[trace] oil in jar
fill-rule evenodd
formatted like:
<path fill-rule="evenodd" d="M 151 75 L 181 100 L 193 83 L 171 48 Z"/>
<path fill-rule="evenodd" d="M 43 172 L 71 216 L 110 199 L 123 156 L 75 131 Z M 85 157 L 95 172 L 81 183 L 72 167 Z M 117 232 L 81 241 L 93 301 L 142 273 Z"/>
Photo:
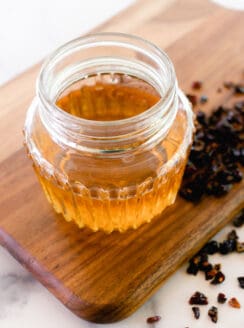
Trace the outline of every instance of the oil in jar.
<path fill-rule="evenodd" d="M 46 174 L 45 168 L 34 167 L 48 199 L 56 211 L 64 216 L 67 221 L 75 221 L 79 227 L 88 226 L 94 231 L 101 230 L 108 232 L 115 230 L 124 231 L 130 228 L 136 228 L 145 222 L 150 222 L 152 218 L 160 214 L 166 207 L 174 202 L 181 180 L 186 160 L 186 156 L 179 157 L 176 163 L 167 171 L 163 173 L 163 167 L 177 152 L 184 137 L 187 121 L 184 111 L 178 111 L 176 118 L 166 138 L 153 148 L 146 152 L 137 154 L 128 168 L 123 153 L 119 159 L 111 159 L 101 160 L 94 155 L 82 156 L 78 159 L 69 152 L 60 153 L 56 155 L 58 159 L 57 164 L 60 172 L 67 176 L 72 177 L 72 182 L 63 182 L 61 177 Z M 97 121 L 114 121 L 127 119 L 139 115 L 148 110 L 160 100 L 160 96 L 156 89 L 146 82 L 133 76 L 118 74 L 103 74 L 91 76 L 75 83 L 61 93 L 56 101 L 56 105 L 64 111 L 72 115 L 83 119 Z M 48 142 L 43 144 L 44 152 L 50 152 Z M 140 161 L 145 164 L 138 166 Z"/>

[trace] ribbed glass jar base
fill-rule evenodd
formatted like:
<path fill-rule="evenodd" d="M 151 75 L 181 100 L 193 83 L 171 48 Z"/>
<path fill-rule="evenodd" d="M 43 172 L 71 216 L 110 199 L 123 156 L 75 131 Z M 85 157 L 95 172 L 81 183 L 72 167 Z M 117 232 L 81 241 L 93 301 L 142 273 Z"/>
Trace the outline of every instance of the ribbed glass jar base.
<path fill-rule="evenodd" d="M 174 203 L 181 181 L 185 165 L 185 158 L 181 158 L 173 168 L 169 172 L 162 176 L 150 179 L 141 184 L 136 186 L 134 195 L 130 197 L 130 190 L 126 187 L 117 190 L 117 198 L 112 198 L 109 190 L 99 189 L 95 191 L 87 188 L 83 189 L 82 193 L 78 193 L 73 187 L 68 184 L 62 185 L 58 184 L 56 179 L 51 177 L 47 177 L 40 173 L 39 168 L 35 165 L 35 170 L 47 198 L 56 212 L 62 214 L 67 221 L 73 221 L 81 228 L 86 226 L 92 229 L 93 231 L 102 230 L 109 233 L 115 230 L 123 232 L 130 228 L 136 229 L 144 223 L 149 222 L 163 211 L 168 206 Z"/>

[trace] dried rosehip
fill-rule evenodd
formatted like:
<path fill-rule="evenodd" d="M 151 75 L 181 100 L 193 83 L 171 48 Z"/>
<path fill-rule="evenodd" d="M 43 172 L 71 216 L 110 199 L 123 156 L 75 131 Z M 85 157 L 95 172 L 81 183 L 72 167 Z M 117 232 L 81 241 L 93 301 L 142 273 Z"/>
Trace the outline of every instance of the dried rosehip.
<path fill-rule="evenodd" d="M 219 106 L 215 111 L 214 110 L 211 116 L 213 117 L 217 117 L 220 118 L 223 114 L 227 112 L 225 108 L 223 106 Z"/>
<path fill-rule="evenodd" d="M 197 291 L 197 292 L 194 293 L 189 300 L 189 304 L 192 305 L 206 305 L 208 304 L 208 300 L 206 296 L 204 294 Z"/>
<path fill-rule="evenodd" d="M 225 303 L 227 299 L 224 293 L 219 293 L 217 299 L 218 303 L 223 304 Z"/>
<path fill-rule="evenodd" d="M 200 98 L 200 103 L 203 104 L 207 102 L 208 101 L 208 97 L 206 95 L 202 95 Z"/>
<path fill-rule="evenodd" d="M 195 319 L 199 319 L 200 317 L 200 311 L 199 307 L 192 307 L 192 309 Z"/>
<path fill-rule="evenodd" d="M 187 272 L 188 274 L 197 275 L 197 274 L 199 270 L 199 269 L 198 265 L 193 264 L 195 263 L 190 263 L 187 269 Z"/>
<path fill-rule="evenodd" d="M 238 240 L 239 237 L 238 236 L 235 230 L 232 230 L 232 231 L 228 233 L 227 238 L 229 240 Z"/>
<path fill-rule="evenodd" d="M 200 123 L 202 125 L 207 125 L 206 116 L 206 114 L 204 112 L 200 111 L 198 111 L 196 115 L 196 118 L 199 124 Z"/>
<path fill-rule="evenodd" d="M 239 253 L 243 253 L 244 251 L 244 242 L 237 242 L 236 247 L 236 251 Z"/>
<path fill-rule="evenodd" d="M 221 264 L 215 264 L 214 267 L 215 270 L 220 271 L 221 267 Z"/>
<path fill-rule="evenodd" d="M 229 253 L 230 252 L 228 244 L 225 240 L 224 242 L 220 243 L 219 248 L 219 250 L 220 254 L 225 255 Z"/>
<path fill-rule="evenodd" d="M 238 168 L 235 172 L 234 170 L 231 176 L 232 178 L 230 182 L 240 182 L 242 180 L 243 176 L 241 172 L 240 170 L 239 172 Z"/>
<path fill-rule="evenodd" d="M 213 265 L 211 264 L 207 261 L 204 262 L 199 265 L 199 269 L 204 272 L 208 272 L 212 270 L 213 269 Z"/>
<path fill-rule="evenodd" d="M 238 279 L 239 284 L 242 289 L 244 289 L 244 277 L 240 277 L 236 278 Z"/>
<path fill-rule="evenodd" d="M 202 88 L 202 83 L 203 85 L 202 81 L 194 81 L 192 84 L 192 89 L 198 90 Z"/>
<path fill-rule="evenodd" d="M 235 217 L 233 221 L 233 225 L 236 227 L 242 227 L 240 226 L 244 225 L 244 209 L 242 209 Z"/>
<path fill-rule="evenodd" d="M 190 263 L 192 263 L 196 265 L 199 265 L 203 260 L 202 255 L 200 254 L 198 254 L 196 255 L 190 259 Z"/>
<path fill-rule="evenodd" d="M 218 271 L 217 274 L 216 274 L 211 282 L 211 284 L 215 285 L 223 283 L 223 282 L 225 279 L 225 275 L 220 271 Z"/>
<path fill-rule="evenodd" d="M 161 320 L 161 316 L 155 315 L 157 316 L 148 317 L 147 319 L 147 323 L 151 324 L 157 322 Z"/>
<path fill-rule="evenodd" d="M 195 173 L 197 172 L 197 168 L 196 167 L 193 163 L 189 161 L 185 169 L 184 176 L 184 178 L 190 177 Z"/>
<path fill-rule="evenodd" d="M 231 185 L 223 184 L 216 184 L 214 189 L 213 190 L 213 195 L 216 195 L 214 196 L 219 197 L 225 195 L 229 192 L 232 187 Z"/>
<path fill-rule="evenodd" d="M 202 249 L 201 251 L 206 253 L 210 255 L 212 255 L 218 252 L 219 250 L 219 246 L 217 241 L 211 240 L 213 241 L 208 242 Z"/>
<path fill-rule="evenodd" d="M 195 185 L 190 183 L 189 184 L 181 188 L 180 193 L 181 196 L 187 200 L 194 202 L 199 202 L 202 197 L 204 193 L 205 192 L 201 189 L 195 189 Z"/>
<path fill-rule="evenodd" d="M 186 94 L 187 97 L 190 102 L 192 103 L 193 107 L 197 104 L 197 96 L 192 94 Z"/>
<path fill-rule="evenodd" d="M 239 94 L 244 95 L 244 86 L 243 85 L 237 84 L 236 86 L 235 84 L 234 90 L 236 94 Z"/>
<path fill-rule="evenodd" d="M 218 311 L 217 307 L 213 306 L 209 309 L 208 314 L 212 322 L 217 323 L 218 319 Z"/>
<path fill-rule="evenodd" d="M 236 102 L 234 106 L 235 106 L 235 109 L 241 113 L 242 111 L 243 113 L 244 107 L 244 101 L 238 101 L 240 102 Z"/>
<path fill-rule="evenodd" d="M 228 82 L 224 82 L 223 84 L 225 88 L 230 89 L 235 85 L 231 82 L 227 81 Z"/>
<path fill-rule="evenodd" d="M 232 298 L 228 301 L 228 303 L 229 305 L 234 308 L 239 308 L 237 309 L 241 308 L 241 306 L 238 300 L 234 297 Z"/>
<path fill-rule="evenodd" d="M 223 255 L 225 255 L 229 253 L 234 251 L 235 250 L 237 246 L 236 245 L 236 241 L 234 240 L 224 240 L 223 242 L 219 244 L 219 252 Z"/>
<path fill-rule="evenodd" d="M 205 280 L 210 280 L 212 279 L 217 275 L 218 271 L 218 269 L 217 271 L 214 267 L 212 270 L 205 272 Z"/>
<path fill-rule="evenodd" d="M 208 254 L 204 252 L 201 251 L 197 254 L 199 255 L 201 260 L 200 259 L 200 264 L 204 262 L 207 262 L 208 260 Z"/>

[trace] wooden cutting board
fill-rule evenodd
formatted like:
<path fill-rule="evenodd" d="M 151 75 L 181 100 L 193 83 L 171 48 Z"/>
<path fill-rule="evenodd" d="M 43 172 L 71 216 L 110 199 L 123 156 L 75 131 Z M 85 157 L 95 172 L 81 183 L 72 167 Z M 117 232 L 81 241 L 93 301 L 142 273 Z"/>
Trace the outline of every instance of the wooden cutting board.
<path fill-rule="evenodd" d="M 122 319 L 131 314 L 157 290 L 165 279 L 222 227 L 227 223 L 244 204 L 244 183 L 238 183 L 227 196 L 217 199 L 209 197 L 196 206 L 179 198 L 174 205 L 166 210 L 161 217 L 135 231 L 129 231 L 123 234 L 115 233 L 106 236 L 103 232 L 93 233 L 87 229 L 80 230 L 72 224 L 66 223 L 60 216 L 56 215 L 46 201 L 23 149 L 21 132 L 27 107 L 34 95 L 35 78 L 41 66 L 37 65 L 7 84 L 0 88 L 0 129 L 2 138 L 0 157 L 0 242 L 21 263 L 30 271 L 62 302 L 72 311 L 83 318 L 97 322 L 111 322 Z M 225 80 L 239 81 L 243 78 L 244 60 L 244 12 L 229 11 L 204 0 L 150 0 L 140 1 L 99 28 L 99 31 L 118 31 L 137 34 L 150 40 L 167 51 L 174 62 L 180 86 L 186 91 L 190 90 L 189 86 L 193 80 L 200 79 L 204 81 L 203 92 L 210 96 L 210 101 L 201 108 L 207 111 L 230 98 L 230 91 L 216 92 L 217 87 Z"/>

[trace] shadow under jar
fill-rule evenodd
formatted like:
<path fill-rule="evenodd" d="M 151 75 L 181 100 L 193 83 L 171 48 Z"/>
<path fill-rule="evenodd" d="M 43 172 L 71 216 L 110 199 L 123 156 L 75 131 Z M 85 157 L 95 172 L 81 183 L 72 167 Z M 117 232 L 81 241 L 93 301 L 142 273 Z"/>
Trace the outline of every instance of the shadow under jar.
<path fill-rule="evenodd" d="M 123 232 L 130 228 L 136 228 L 145 222 L 149 222 L 175 201 L 182 177 L 192 139 L 193 127 L 193 115 L 188 100 L 178 88 L 173 66 L 167 55 L 154 45 L 140 38 L 128 35 L 113 33 L 103 33 L 80 38 L 70 42 L 59 48 L 47 59 L 42 68 L 37 83 L 37 95 L 28 111 L 24 130 L 26 146 L 34 164 L 34 168 L 48 200 L 52 205 L 56 212 L 61 213 L 67 221 L 74 221 L 80 228 L 86 226 L 95 231 L 100 230 L 111 233 L 114 229 Z"/>

